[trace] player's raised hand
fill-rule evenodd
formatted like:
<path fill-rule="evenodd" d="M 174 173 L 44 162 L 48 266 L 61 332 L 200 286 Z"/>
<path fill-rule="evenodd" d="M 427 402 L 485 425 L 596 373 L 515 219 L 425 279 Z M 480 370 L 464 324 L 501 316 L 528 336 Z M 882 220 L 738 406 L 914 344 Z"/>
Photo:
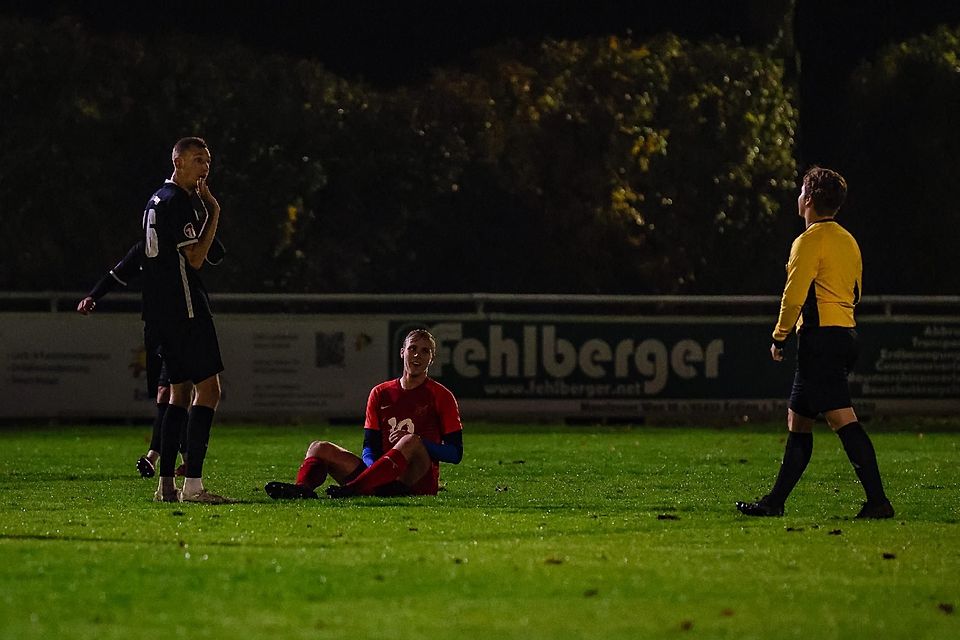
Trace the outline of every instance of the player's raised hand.
<path fill-rule="evenodd" d="M 77 308 L 77 312 L 83 315 L 87 315 L 96 309 L 96 301 L 92 297 L 88 296 L 81 300 L 78 304 Z"/>
<path fill-rule="evenodd" d="M 219 213 L 219 204 L 209 189 L 205 175 L 197 179 L 197 193 L 207 206 L 208 205 L 214 209 Z"/>

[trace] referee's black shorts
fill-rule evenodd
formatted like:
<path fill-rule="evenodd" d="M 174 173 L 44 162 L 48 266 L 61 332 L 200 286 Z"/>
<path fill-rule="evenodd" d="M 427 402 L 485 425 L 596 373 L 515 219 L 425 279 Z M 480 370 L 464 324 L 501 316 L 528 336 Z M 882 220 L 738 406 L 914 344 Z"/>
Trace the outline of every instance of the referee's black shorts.
<path fill-rule="evenodd" d="M 217 336 L 212 318 L 203 317 L 175 321 L 166 321 L 158 324 L 161 353 L 170 384 L 177 384 L 189 381 L 196 383 L 224 371 Z"/>
<path fill-rule="evenodd" d="M 789 406 L 795 413 L 808 418 L 814 418 L 821 413 L 852 406 L 848 382 L 848 376 L 856 361 L 859 351 L 857 335 L 855 329 L 843 327 L 814 327 L 801 329 L 798 333 L 798 351 L 797 366 Z"/>

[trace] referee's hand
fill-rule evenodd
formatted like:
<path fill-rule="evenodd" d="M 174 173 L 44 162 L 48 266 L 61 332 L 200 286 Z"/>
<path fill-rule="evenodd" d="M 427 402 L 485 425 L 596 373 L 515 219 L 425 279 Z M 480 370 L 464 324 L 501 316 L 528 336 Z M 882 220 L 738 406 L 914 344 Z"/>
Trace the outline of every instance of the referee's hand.
<path fill-rule="evenodd" d="M 783 348 L 778 346 L 777 344 L 771 344 L 770 350 L 771 356 L 773 360 L 779 362 L 783 360 Z"/>

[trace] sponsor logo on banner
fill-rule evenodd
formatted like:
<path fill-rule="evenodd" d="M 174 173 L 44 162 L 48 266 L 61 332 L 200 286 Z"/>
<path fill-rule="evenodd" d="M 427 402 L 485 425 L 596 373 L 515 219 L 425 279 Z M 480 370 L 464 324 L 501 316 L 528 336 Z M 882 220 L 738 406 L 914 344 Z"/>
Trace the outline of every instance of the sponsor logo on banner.
<path fill-rule="evenodd" d="M 725 374 L 728 336 L 709 326 L 642 325 L 594 322 L 499 322 L 465 321 L 426 323 L 437 340 L 438 348 L 430 374 L 455 389 L 459 396 L 478 398 L 636 398 L 681 396 L 704 393 L 717 385 Z M 399 368 L 399 353 L 403 338 L 414 324 L 398 324 L 393 332 L 392 367 Z"/>

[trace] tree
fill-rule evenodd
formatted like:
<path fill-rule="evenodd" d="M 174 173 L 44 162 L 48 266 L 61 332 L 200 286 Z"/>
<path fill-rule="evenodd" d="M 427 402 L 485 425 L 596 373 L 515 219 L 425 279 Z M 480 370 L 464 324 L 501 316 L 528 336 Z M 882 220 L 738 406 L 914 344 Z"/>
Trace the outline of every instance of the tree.
<path fill-rule="evenodd" d="M 782 261 L 785 248 L 774 239 L 779 205 L 793 200 L 795 114 L 780 62 L 759 51 L 721 40 L 695 44 L 668 34 L 641 42 L 612 37 L 502 45 L 480 52 L 471 70 L 439 69 L 427 84 L 383 92 L 337 77 L 313 61 L 260 53 L 227 41 L 92 36 L 70 18 L 45 29 L 28 22 L 0 19 L 1 116 L 0 145 L 11 151 L 0 158 L 0 199 L 5 225 L 0 248 L 13 257 L 0 271 L 0 289 L 84 288 L 139 236 L 144 200 L 170 172 L 169 151 L 177 137 L 202 134 L 211 143 L 214 163 L 210 184 L 224 207 L 222 233 L 231 258 L 210 274 L 215 291 L 503 291 L 592 293 L 766 291 L 756 260 Z"/>
<path fill-rule="evenodd" d="M 580 41 L 547 41 L 532 50 L 513 45 L 482 52 L 474 75 L 438 74 L 424 95 L 457 116 L 473 159 L 466 169 L 462 199 L 469 198 L 471 178 L 482 180 L 486 196 L 511 213 L 512 225 L 497 238 L 525 263 L 498 282 L 520 291 L 657 292 L 736 290 L 758 285 L 751 265 L 770 244 L 781 202 L 790 201 L 796 172 L 792 155 L 796 113 L 782 84 L 782 65 L 758 52 L 720 41 L 695 45 L 668 35 L 641 44 L 612 37 Z M 486 239 L 482 219 L 467 237 Z M 486 252 L 502 259 L 503 249 Z M 497 263 L 483 270 L 499 273 Z M 483 207 L 462 203 L 472 211 Z"/>
<path fill-rule="evenodd" d="M 864 290 L 869 293 L 954 294 L 960 289 L 953 242 L 960 224 L 960 133 L 956 126 L 956 108 L 960 101 L 960 29 L 941 27 L 936 32 L 885 47 L 873 62 L 864 63 L 854 74 L 843 111 L 848 139 L 841 169 L 846 172 L 851 187 L 841 218 L 860 241 L 865 267 Z"/>

